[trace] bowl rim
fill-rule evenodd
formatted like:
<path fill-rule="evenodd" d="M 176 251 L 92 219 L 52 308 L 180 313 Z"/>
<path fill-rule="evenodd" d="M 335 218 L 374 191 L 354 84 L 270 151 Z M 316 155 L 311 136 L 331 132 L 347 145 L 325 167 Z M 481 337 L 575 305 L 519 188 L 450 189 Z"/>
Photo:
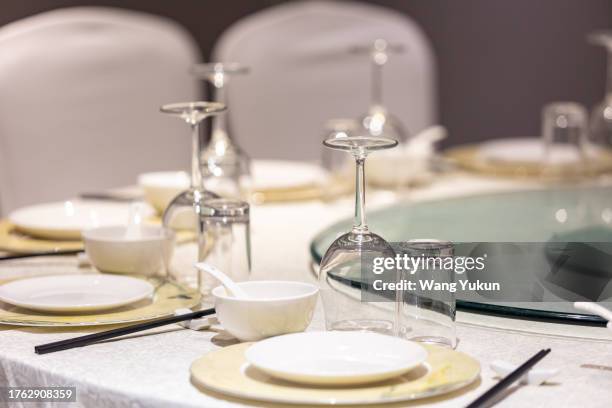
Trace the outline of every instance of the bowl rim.
<path fill-rule="evenodd" d="M 168 188 L 183 188 L 183 186 L 178 186 L 178 183 L 169 182 L 170 177 L 174 177 L 178 178 L 180 174 L 181 178 L 184 174 L 187 181 L 187 188 L 189 183 L 189 175 L 186 171 L 180 170 L 170 170 L 168 171 L 161 171 L 147 172 L 139 174 L 137 178 L 138 184 L 143 187 Z M 169 177 L 163 183 L 159 180 L 164 176 Z"/>
<path fill-rule="evenodd" d="M 237 303 L 257 302 L 258 303 L 269 303 L 285 301 L 301 300 L 319 294 L 319 287 L 316 285 L 311 283 L 299 281 L 275 280 L 256 280 L 252 281 L 238 282 L 238 285 L 257 283 L 256 284 L 266 283 L 283 284 L 301 286 L 312 289 L 311 290 L 303 294 L 293 296 L 258 298 L 236 299 L 238 298 L 220 294 L 221 289 L 224 289 L 223 285 L 216 286 L 211 292 L 215 299 L 221 299 Z"/>
<path fill-rule="evenodd" d="M 176 233 L 172 229 L 160 226 L 143 224 L 140 228 L 147 229 L 157 229 L 163 231 L 163 235 L 155 237 L 143 237 L 136 239 L 130 239 L 128 240 L 123 237 L 105 237 L 93 236 L 97 233 L 107 230 L 126 229 L 126 226 L 122 225 L 118 225 L 98 227 L 90 228 L 82 231 L 81 234 L 84 242 L 111 243 L 120 243 L 124 244 L 129 243 L 135 243 L 154 242 L 170 240 L 174 240 Z"/>

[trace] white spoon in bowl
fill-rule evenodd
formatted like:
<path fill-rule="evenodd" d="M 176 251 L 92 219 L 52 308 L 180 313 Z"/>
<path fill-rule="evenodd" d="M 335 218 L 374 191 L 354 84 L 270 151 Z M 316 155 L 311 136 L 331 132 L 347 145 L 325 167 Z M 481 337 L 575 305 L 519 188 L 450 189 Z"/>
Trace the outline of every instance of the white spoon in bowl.
<path fill-rule="evenodd" d="M 574 307 L 581 310 L 586 311 L 599 316 L 604 319 L 608 320 L 607 328 L 612 330 L 612 312 L 606 308 L 593 302 L 575 302 Z"/>
<path fill-rule="evenodd" d="M 132 203 L 129 208 L 128 221 L 124 238 L 127 240 L 137 240 L 142 238 L 142 207 L 143 207 L 141 203 Z"/>
<path fill-rule="evenodd" d="M 212 276 L 221 282 L 221 283 L 225 288 L 228 294 L 236 298 L 240 298 L 245 299 L 250 297 L 243 289 L 224 273 L 215 267 L 211 265 L 204 262 L 195 263 L 195 267 L 199 270 Z"/>

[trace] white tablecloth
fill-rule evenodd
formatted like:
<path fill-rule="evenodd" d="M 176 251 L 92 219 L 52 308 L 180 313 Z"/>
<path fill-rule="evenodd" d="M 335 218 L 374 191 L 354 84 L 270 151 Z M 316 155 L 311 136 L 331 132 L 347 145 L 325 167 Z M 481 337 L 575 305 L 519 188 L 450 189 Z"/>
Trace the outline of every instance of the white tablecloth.
<path fill-rule="evenodd" d="M 155 335 L 148 332 L 129 338 L 46 355 L 36 355 L 33 350 L 34 345 L 68 338 L 89 331 L 64 329 L 56 330 L 0 326 L 0 386 L 77 386 L 78 406 L 123 407 L 204 407 L 279 406 L 230 398 L 203 392 L 190 383 L 189 368 L 191 362 L 205 353 L 232 341 L 220 333 L 192 331 L 173 326 L 158 329 Z M 520 363 L 542 348 L 550 347 L 553 351 L 538 366 L 560 368 L 560 373 L 549 385 L 516 387 L 509 390 L 498 406 L 517 407 L 531 406 L 550 407 L 610 407 L 612 399 L 612 372 L 580 367 L 587 363 L 612 366 L 612 336 L 607 329 L 525 321 L 476 315 L 459 312 L 458 317 L 458 350 L 468 353 L 478 359 L 482 366 L 481 380 L 467 391 L 448 399 L 434 399 L 419 402 L 428 406 L 451 407 L 464 406 L 496 382 L 487 364 L 496 358 Z M 343 216 L 351 216 L 353 201 L 348 198 L 332 204 L 314 202 L 257 206 L 252 209 L 253 251 L 253 277 L 315 281 L 310 271 L 308 246 L 314 235 L 327 225 Z M 431 186 L 413 191 L 408 199 L 419 200 L 449 195 L 518 188 L 516 183 L 462 176 L 452 176 L 438 181 Z M 368 196 L 370 209 L 392 201 L 393 194 L 379 193 Z M 74 268 L 74 259 L 68 258 L 64 260 L 56 258 L 52 261 L 57 269 Z M 323 329 L 323 316 L 319 306 L 310 330 Z M 18 270 L 17 264 L 0 265 L 0 278 Z M 29 265 L 18 267 L 26 269 L 38 267 Z M 31 261 L 37 265 L 44 260 Z"/>

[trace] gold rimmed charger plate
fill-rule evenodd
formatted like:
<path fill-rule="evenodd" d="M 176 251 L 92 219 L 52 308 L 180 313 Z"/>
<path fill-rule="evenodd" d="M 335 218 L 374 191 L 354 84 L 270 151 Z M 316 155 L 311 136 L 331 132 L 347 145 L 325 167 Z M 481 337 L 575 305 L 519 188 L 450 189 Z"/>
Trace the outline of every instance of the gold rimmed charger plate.
<path fill-rule="evenodd" d="M 15 226 L 7 220 L 0 220 L 0 251 L 21 254 L 32 254 L 42 252 L 52 252 L 82 250 L 84 249 L 82 240 L 51 240 L 36 238 L 19 232 Z M 191 231 L 185 231 L 181 230 L 176 232 L 176 239 L 177 245 L 195 240 L 195 233 Z M 147 224 L 154 225 L 161 225 L 161 220 L 157 217 L 152 217 L 147 220 Z"/>
<path fill-rule="evenodd" d="M 589 160 L 583 167 L 573 164 L 546 165 L 530 162 L 511 162 L 488 160 L 480 156 L 480 145 L 467 145 L 449 149 L 443 155 L 462 168 L 481 174 L 514 178 L 531 178 L 536 177 L 541 179 L 554 181 L 561 180 L 576 180 L 612 172 L 612 150 L 602 150 L 597 158 Z"/>
<path fill-rule="evenodd" d="M 310 184 L 306 184 L 293 187 L 277 188 L 257 189 L 251 193 L 251 200 L 257 204 L 272 203 L 293 202 L 314 200 L 325 199 L 331 196 L 334 197 L 340 196 L 352 191 L 353 185 L 352 180 L 348 179 L 339 179 L 331 181 L 328 185 Z"/>
<path fill-rule="evenodd" d="M 0 220 L 0 250 L 15 253 L 24 254 L 42 252 L 65 251 L 79 250 L 83 249 L 83 243 L 79 240 L 73 240 L 61 241 L 40 239 L 29 236 L 19 232 L 14 225 L 6 220 Z"/>
<path fill-rule="evenodd" d="M 152 299 L 145 300 L 123 307 L 104 312 L 84 314 L 70 314 L 66 313 L 60 314 L 43 313 L 20 308 L 0 302 L 0 324 L 24 326 L 59 327 L 90 326 L 107 325 L 129 323 L 150 320 L 171 315 L 179 308 L 192 308 L 200 303 L 200 295 L 198 291 L 160 278 L 141 278 L 151 282 L 155 289 Z"/>
<path fill-rule="evenodd" d="M 466 354 L 442 347 L 426 345 L 429 354 L 425 364 L 398 378 L 376 383 L 349 387 L 330 386 L 320 387 L 289 382 L 275 379 L 248 365 L 243 353 L 253 343 L 242 343 L 217 350 L 207 354 L 194 362 L 191 367 L 191 376 L 194 383 L 205 389 L 233 397 L 286 404 L 344 405 L 351 404 L 369 404 L 408 401 L 441 395 L 464 388 L 478 379 L 480 372 L 480 363 Z"/>

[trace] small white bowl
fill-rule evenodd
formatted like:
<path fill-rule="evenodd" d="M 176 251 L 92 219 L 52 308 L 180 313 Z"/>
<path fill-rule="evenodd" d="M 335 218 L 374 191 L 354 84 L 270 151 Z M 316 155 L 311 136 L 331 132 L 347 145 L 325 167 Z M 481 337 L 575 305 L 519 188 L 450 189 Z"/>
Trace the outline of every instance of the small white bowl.
<path fill-rule="evenodd" d="M 311 322 L 315 307 L 319 288 L 315 285 L 301 282 L 285 281 L 250 281 L 237 284 L 251 297 L 247 299 L 239 299 L 227 295 L 224 287 L 220 286 L 213 289 L 212 293 L 215 298 L 215 306 L 217 317 L 224 329 L 241 341 L 254 341 L 273 336 L 304 331 Z"/>
<path fill-rule="evenodd" d="M 86 230 L 82 234 L 87 255 L 92 264 L 99 270 L 104 272 L 149 275 L 156 275 L 165 270 L 173 254 L 175 233 L 171 230 L 156 226 L 150 226 L 142 225 L 140 230 L 141 236 L 134 239 L 126 238 L 126 227 L 122 226 L 103 227 Z"/>
<path fill-rule="evenodd" d="M 167 172 L 158 172 L 144 173 L 138 176 L 138 183 L 144 192 L 145 200 L 151 205 L 161 214 L 166 208 L 172 199 L 185 190 L 189 188 L 190 182 L 190 177 L 186 172 L 180 171 L 169 171 Z"/>

